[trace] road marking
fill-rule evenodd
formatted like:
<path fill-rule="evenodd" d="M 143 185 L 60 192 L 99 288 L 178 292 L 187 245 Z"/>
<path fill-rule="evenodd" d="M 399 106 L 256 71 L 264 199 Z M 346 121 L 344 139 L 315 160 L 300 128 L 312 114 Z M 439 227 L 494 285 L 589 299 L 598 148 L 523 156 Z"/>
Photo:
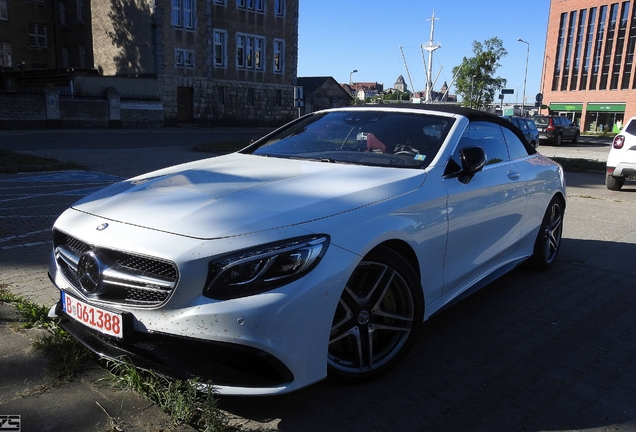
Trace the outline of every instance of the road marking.
<path fill-rule="evenodd" d="M 22 234 L 16 235 L 11 236 L 3 238 L 0 238 L 0 243 L 28 237 L 32 236 L 33 235 L 45 233 L 48 233 L 52 230 L 48 229 L 41 229 L 43 230 L 34 231 Z"/>
<path fill-rule="evenodd" d="M 52 240 L 48 241 L 45 241 L 30 243 L 8 246 L 4 246 L 0 247 L 0 251 L 4 251 L 14 249 L 37 246 L 47 245 L 51 245 L 53 244 Z"/>
<path fill-rule="evenodd" d="M 26 177 L 17 177 L 0 180 L 0 183 L 31 182 L 41 182 L 45 183 L 58 182 L 68 183 L 69 182 L 85 182 L 89 181 L 111 183 L 123 180 L 123 178 L 116 176 L 99 173 L 89 172 L 69 171 L 71 172 L 61 172 L 50 174 L 42 174 Z"/>

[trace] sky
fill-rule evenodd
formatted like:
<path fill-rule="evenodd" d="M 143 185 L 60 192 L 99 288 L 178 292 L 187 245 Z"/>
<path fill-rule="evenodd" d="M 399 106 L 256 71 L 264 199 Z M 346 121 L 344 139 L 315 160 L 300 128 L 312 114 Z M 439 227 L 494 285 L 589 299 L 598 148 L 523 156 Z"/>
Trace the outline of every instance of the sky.
<path fill-rule="evenodd" d="M 550 0 L 535 0 L 528 2 L 513 0 L 490 0 L 486 1 L 465 0 L 300 0 L 298 77 L 331 76 L 340 83 L 348 83 L 351 71 L 359 70 L 351 76 L 352 82 L 377 82 L 383 84 L 385 89 L 392 88 L 399 75 L 403 75 L 410 90 L 423 91 L 426 83 L 426 75 L 420 45 L 430 42 L 431 18 L 435 13 L 434 41 L 442 46 L 433 53 L 433 78 L 438 77 L 433 89 L 438 92 L 445 80 L 450 85 L 453 77 L 452 69 L 460 64 L 464 57 L 473 57 L 473 41 L 483 42 L 494 37 L 501 39 L 508 54 L 500 60 L 501 66 L 495 74 L 507 80 L 506 88 L 515 90 L 515 94 L 505 96 L 504 103 L 522 102 L 527 52 L 528 64 L 525 95 L 527 103 L 533 103 L 540 88 Z M 452 86 L 450 93 L 454 94 L 456 89 Z M 424 56 L 428 64 L 428 51 Z M 518 42 L 519 38 L 530 44 Z"/>

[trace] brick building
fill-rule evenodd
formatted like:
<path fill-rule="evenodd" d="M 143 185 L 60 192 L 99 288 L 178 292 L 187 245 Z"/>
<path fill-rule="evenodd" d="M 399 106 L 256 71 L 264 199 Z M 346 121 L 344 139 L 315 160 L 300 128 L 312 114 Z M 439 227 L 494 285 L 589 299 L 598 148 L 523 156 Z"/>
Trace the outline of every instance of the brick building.
<path fill-rule="evenodd" d="M 636 52 L 636 1 L 613 2 L 598 0 L 561 0 L 551 1 L 541 84 L 544 105 L 548 106 L 553 113 L 568 117 L 580 125 L 582 131 L 616 131 L 626 119 L 636 115 L 636 72 L 634 68 L 634 56 Z"/>
<path fill-rule="evenodd" d="M 297 67 L 299 0 L 0 0 L 0 63 L 4 88 L 20 88 L 46 84 L 47 76 L 51 77 L 51 84 L 61 87 L 69 86 L 76 96 L 88 91 L 99 94 L 128 94 L 142 89 L 161 102 L 164 124 L 169 125 L 178 123 L 221 124 L 281 124 L 294 117 L 293 88 L 296 83 Z M 130 78 L 139 78 L 139 85 L 131 84 Z M 33 74 L 37 70 L 48 70 L 48 74 Z M 122 78 L 104 81 L 105 77 Z"/>

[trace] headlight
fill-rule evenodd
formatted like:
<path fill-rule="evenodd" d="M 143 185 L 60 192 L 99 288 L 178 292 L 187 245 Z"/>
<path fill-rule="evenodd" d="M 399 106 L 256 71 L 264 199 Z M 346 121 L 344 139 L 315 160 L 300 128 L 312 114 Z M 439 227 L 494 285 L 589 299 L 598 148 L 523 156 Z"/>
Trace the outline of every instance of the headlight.
<path fill-rule="evenodd" d="M 203 295 L 214 299 L 223 300 L 243 297 L 271 290 L 289 283 L 301 277 L 313 269 L 323 256 L 329 243 L 329 236 L 314 236 L 287 240 L 237 252 L 214 259 L 209 266 L 208 280 Z"/>

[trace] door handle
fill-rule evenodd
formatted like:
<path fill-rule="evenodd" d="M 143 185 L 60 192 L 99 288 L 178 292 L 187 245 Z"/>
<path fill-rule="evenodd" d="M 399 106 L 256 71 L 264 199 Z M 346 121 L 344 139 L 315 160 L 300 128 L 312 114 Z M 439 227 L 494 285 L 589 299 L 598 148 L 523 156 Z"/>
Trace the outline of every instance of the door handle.
<path fill-rule="evenodd" d="M 507 175 L 509 179 L 514 180 L 518 180 L 520 177 L 520 173 L 516 171 L 508 171 Z"/>

